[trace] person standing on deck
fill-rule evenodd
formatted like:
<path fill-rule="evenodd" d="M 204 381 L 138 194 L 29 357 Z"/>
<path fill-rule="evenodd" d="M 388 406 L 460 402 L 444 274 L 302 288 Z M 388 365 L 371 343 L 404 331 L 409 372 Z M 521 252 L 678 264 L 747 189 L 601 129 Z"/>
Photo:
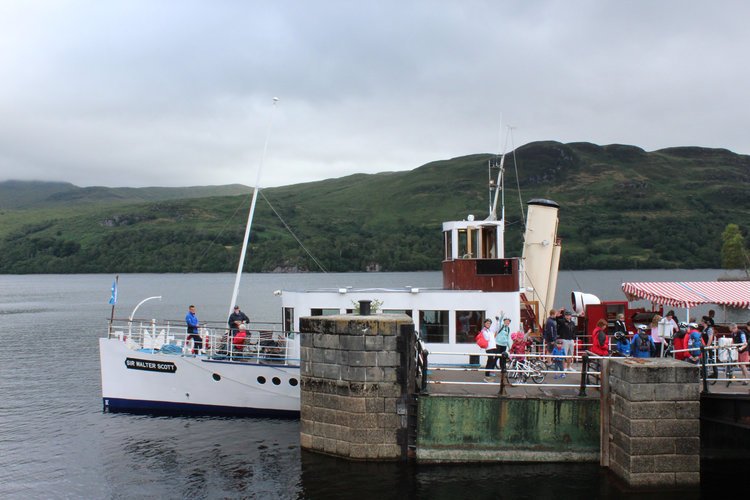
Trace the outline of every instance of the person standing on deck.
<path fill-rule="evenodd" d="M 244 323 L 249 323 L 249 318 L 245 313 L 241 311 L 239 306 L 235 304 L 233 311 L 228 320 L 228 324 L 232 335 L 236 334 L 239 330 L 239 326 Z"/>
<path fill-rule="evenodd" d="M 557 320 L 556 322 L 557 311 L 553 309 L 549 311 L 549 316 L 546 321 L 544 329 L 543 337 L 545 344 L 545 349 L 548 354 L 551 354 L 555 347 L 556 342 L 557 338 Z"/>
<path fill-rule="evenodd" d="M 591 352 L 598 356 L 609 356 L 609 343 L 606 330 L 607 328 L 607 321 L 602 318 L 597 322 L 597 326 L 592 333 L 592 341 Z"/>
<path fill-rule="evenodd" d="M 564 370 L 563 366 L 564 360 L 565 350 L 562 339 L 556 339 L 555 346 L 551 352 L 552 356 L 552 360 L 554 364 L 554 372 L 563 372 Z M 565 378 L 565 373 L 556 373 L 553 378 L 556 379 Z"/>
<path fill-rule="evenodd" d="M 704 347 L 713 347 L 716 342 L 714 332 L 713 319 L 709 316 L 703 316 L 700 323 L 702 333 L 701 335 Z M 718 366 L 715 365 L 718 363 L 718 349 L 710 349 L 707 353 L 707 358 L 706 363 L 711 364 L 712 378 L 718 378 Z"/>
<path fill-rule="evenodd" d="M 715 329 L 715 310 L 711 308 L 708 312 L 708 316 L 705 317 L 708 324 L 710 326 Z"/>
<path fill-rule="evenodd" d="M 199 334 L 199 321 L 196 315 L 196 309 L 194 305 L 190 305 L 185 318 L 187 329 L 187 334 L 186 341 L 194 340 L 192 353 L 196 354 L 203 346 L 202 338 Z"/>
<path fill-rule="evenodd" d="M 496 365 L 496 357 L 495 355 L 497 352 L 495 340 L 495 334 L 497 330 L 497 323 L 492 321 L 490 318 L 485 318 L 484 325 L 480 333 L 482 334 L 487 342 L 487 347 L 484 349 L 487 354 L 487 360 L 485 368 L 486 369 L 485 376 L 488 377 L 496 376 L 496 374 L 489 371 L 495 369 Z"/>
<path fill-rule="evenodd" d="M 670 310 L 666 315 L 667 333 L 670 338 L 674 336 L 679 330 L 679 325 L 675 314 L 673 310 Z"/>
<path fill-rule="evenodd" d="M 652 338 L 649 332 L 649 328 L 645 325 L 639 325 L 637 333 L 633 337 L 631 344 L 631 356 L 639 358 L 647 358 L 652 357 L 652 353 L 655 353 L 656 348 Z"/>
<path fill-rule="evenodd" d="M 742 373 L 742 379 L 748 379 L 748 371 L 744 363 L 747 363 L 749 358 L 750 358 L 748 350 L 748 339 L 746 334 L 739 329 L 737 323 L 731 323 L 729 326 L 733 344 L 738 347 L 738 361 L 740 369 Z M 748 385 L 748 381 L 744 380 L 741 385 Z M 732 381 L 727 381 L 727 387 L 731 382 Z"/>
<path fill-rule="evenodd" d="M 651 321 L 651 326 L 650 331 L 651 339 L 655 347 L 656 357 L 661 357 L 664 351 L 663 347 L 664 345 L 664 340 L 660 334 L 659 329 L 659 324 L 662 318 L 659 314 L 654 315 Z"/>
<path fill-rule="evenodd" d="M 619 314 L 618 314 L 616 319 L 614 323 L 614 332 L 621 332 L 625 334 L 627 334 L 627 330 L 625 321 L 624 316 L 625 315 L 621 313 Z"/>
<path fill-rule="evenodd" d="M 678 325 L 678 329 L 673 338 L 673 357 L 677 360 L 686 360 L 690 356 L 688 351 L 684 350 L 688 348 L 689 337 L 687 333 L 688 327 L 685 323 L 681 323 Z"/>
<path fill-rule="evenodd" d="M 510 337 L 510 327 L 511 319 L 504 316 L 504 312 L 501 311 L 499 320 L 502 324 L 499 328 L 495 336 L 495 342 L 497 346 L 497 351 L 499 355 L 505 352 L 510 348 L 512 341 Z"/>
<path fill-rule="evenodd" d="M 696 364 L 700 361 L 701 355 L 700 349 L 704 344 L 697 324 L 691 323 L 689 326 L 687 337 L 688 335 L 687 346 L 690 350 L 688 356 L 685 360 L 691 363 Z"/>
<path fill-rule="evenodd" d="M 617 354 L 624 357 L 630 356 L 631 352 L 631 347 L 630 342 L 626 333 L 618 330 L 619 331 L 615 331 L 614 336 L 616 346 L 615 349 Z"/>
<path fill-rule="evenodd" d="M 563 339 L 563 346 L 567 356 L 574 356 L 574 346 L 576 339 L 576 326 L 572 319 L 572 313 L 568 310 L 561 309 L 560 314 L 557 318 L 557 328 L 558 338 Z M 572 364 L 572 358 L 565 358 L 564 364 L 566 371 L 574 371 Z"/>

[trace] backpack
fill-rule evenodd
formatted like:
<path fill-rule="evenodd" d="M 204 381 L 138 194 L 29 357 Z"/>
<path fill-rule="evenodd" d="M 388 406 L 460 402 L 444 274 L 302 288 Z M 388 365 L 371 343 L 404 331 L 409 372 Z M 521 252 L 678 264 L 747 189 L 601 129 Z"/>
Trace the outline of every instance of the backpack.
<path fill-rule="evenodd" d="M 651 350 L 649 339 L 649 335 L 640 333 L 638 335 L 638 352 L 650 352 Z"/>
<path fill-rule="evenodd" d="M 480 348 L 485 349 L 487 348 L 489 344 L 488 340 L 487 340 L 484 335 L 482 330 L 476 335 L 475 339 L 476 343 Z"/>

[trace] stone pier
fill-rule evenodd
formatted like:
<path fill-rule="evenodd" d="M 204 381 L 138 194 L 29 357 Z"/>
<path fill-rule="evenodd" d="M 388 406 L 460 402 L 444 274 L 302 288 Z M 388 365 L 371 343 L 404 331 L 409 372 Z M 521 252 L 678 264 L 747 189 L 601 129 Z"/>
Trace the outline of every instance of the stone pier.
<path fill-rule="evenodd" d="M 343 315 L 337 316 L 304 317 L 300 319 L 301 343 L 301 422 L 300 441 L 303 449 L 354 460 L 397 460 L 406 458 L 408 441 L 407 418 L 409 410 L 407 385 L 412 368 L 414 331 L 412 319 L 405 315 L 382 315 L 362 316 Z"/>
<path fill-rule="evenodd" d="M 700 400 L 699 367 L 682 361 L 667 359 L 611 358 L 610 362 L 609 379 L 610 385 L 609 468 L 632 487 L 682 487 L 700 484 Z"/>

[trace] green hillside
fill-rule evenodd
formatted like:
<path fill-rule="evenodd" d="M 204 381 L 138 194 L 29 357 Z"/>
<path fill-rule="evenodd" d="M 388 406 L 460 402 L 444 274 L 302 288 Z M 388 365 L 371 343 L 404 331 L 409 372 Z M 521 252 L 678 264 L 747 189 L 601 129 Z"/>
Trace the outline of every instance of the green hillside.
<path fill-rule="evenodd" d="M 85 204 L 116 204 L 166 200 L 238 195 L 250 192 L 251 188 L 238 184 L 219 186 L 199 186 L 176 188 L 155 187 L 137 188 L 112 188 L 99 186 L 87 187 L 79 187 L 69 183 L 9 180 L 0 183 L 0 209 L 39 208 L 56 208 Z"/>
<path fill-rule="evenodd" d="M 562 268 L 701 268 L 720 267 L 720 235 L 727 223 L 737 223 L 746 236 L 750 222 L 750 157 L 719 149 L 673 148 L 650 152 L 632 146 L 577 143 L 535 142 L 517 149 L 517 179 L 511 154 L 506 161 L 506 250 L 509 255 L 519 255 L 523 228 L 516 184 L 520 185 L 521 199 L 550 198 L 560 203 L 560 236 L 563 240 Z M 0 214 L 0 273 L 125 272 L 206 272 L 231 271 L 236 267 L 250 196 L 217 196 L 225 188 L 249 190 L 245 186 L 192 188 L 176 197 L 180 188 L 83 188 L 57 184 L 53 186 L 36 186 L 36 200 L 15 185 L 15 206 L 6 201 Z M 426 164 L 411 171 L 353 176 L 263 190 L 263 194 L 314 257 L 328 271 L 392 270 L 439 270 L 442 253 L 441 222 L 468 216 L 485 217 L 488 211 L 487 164 L 492 155 L 480 154 Z M 319 270 L 261 197 L 257 208 L 247 269 L 251 271 Z"/>

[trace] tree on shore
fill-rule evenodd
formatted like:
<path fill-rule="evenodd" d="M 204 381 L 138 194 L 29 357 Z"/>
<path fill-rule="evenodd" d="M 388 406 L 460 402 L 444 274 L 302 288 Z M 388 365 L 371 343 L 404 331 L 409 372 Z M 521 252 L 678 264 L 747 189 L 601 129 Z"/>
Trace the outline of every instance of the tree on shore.
<path fill-rule="evenodd" d="M 721 262 L 722 268 L 729 269 L 743 269 L 750 278 L 750 255 L 745 245 L 744 238 L 737 224 L 730 223 L 726 227 L 722 234 Z"/>

